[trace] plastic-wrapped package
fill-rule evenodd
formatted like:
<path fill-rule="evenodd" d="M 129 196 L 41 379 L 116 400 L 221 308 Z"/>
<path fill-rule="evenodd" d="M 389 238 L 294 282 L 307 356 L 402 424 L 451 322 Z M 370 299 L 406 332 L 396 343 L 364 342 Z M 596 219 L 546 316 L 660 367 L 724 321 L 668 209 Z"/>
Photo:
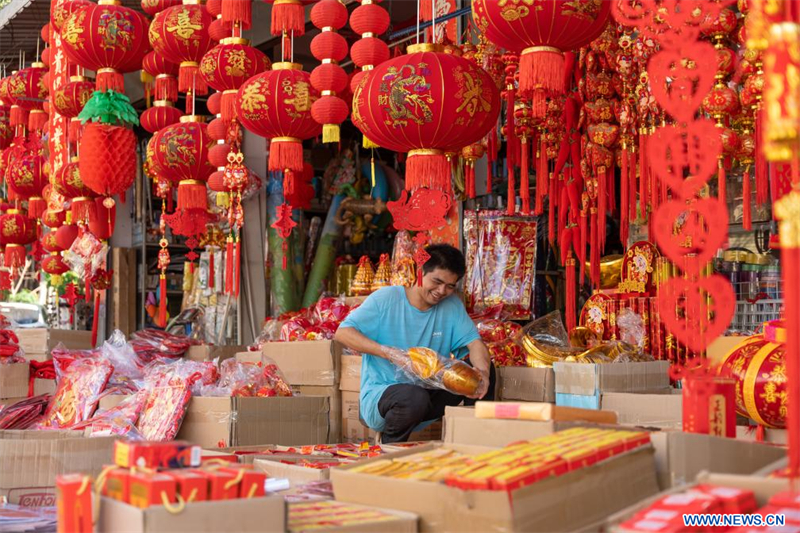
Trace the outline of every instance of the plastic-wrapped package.
<path fill-rule="evenodd" d="M 507 322 L 497 319 L 483 319 L 475 322 L 476 327 L 481 337 L 484 342 L 497 342 L 516 337 L 522 329 L 520 325 L 513 322 Z"/>
<path fill-rule="evenodd" d="M 197 345 L 201 343 L 200 341 L 189 337 L 171 334 L 164 331 L 152 329 L 146 329 L 132 333 L 130 343 L 136 353 L 144 362 L 148 363 L 161 358 L 172 359 L 176 359 L 184 357 L 190 346 Z"/>
<path fill-rule="evenodd" d="M 220 378 L 217 384 L 200 387 L 198 395 L 203 396 L 267 397 L 284 396 L 293 396 L 292 392 L 282 373 L 272 361 L 268 360 L 266 365 L 261 362 L 255 363 L 243 362 L 232 359 L 227 359 L 220 366 Z"/>
<path fill-rule="evenodd" d="M 149 391 L 141 390 L 126 398 L 119 404 L 103 411 L 99 411 L 91 418 L 76 426 L 75 429 L 87 428 L 89 437 L 110 436 L 122 436 L 134 440 L 143 440 L 144 438 L 135 426 L 139 419 L 149 395 Z"/>
<path fill-rule="evenodd" d="M 24 357 L 24 352 L 19 345 L 19 341 L 14 331 L 7 329 L 0 329 L 0 364 L 22 363 L 26 361 Z M 0 326 L 5 328 L 10 327 L 10 324 L 5 326 L 1 325 Z M 8 320 L 1 316 L 4 321 L 8 324 Z"/>
<path fill-rule="evenodd" d="M 579 356 L 584 350 L 570 347 L 569 338 L 562 322 L 560 312 L 555 311 L 531 322 L 522 328 L 515 341 L 523 348 L 527 355 L 527 366 L 536 367 L 550 367 L 555 362 L 563 361 L 570 357 Z"/>
<path fill-rule="evenodd" d="M 60 381 L 67 370 L 74 361 L 85 359 L 99 359 L 101 354 L 101 348 L 86 350 L 71 350 L 66 348 L 63 343 L 59 343 L 51 351 L 51 355 L 54 363 L 54 367 L 56 374 L 56 379 Z"/>
<path fill-rule="evenodd" d="M 315 322 L 320 323 L 329 322 L 340 323 L 346 318 L 350 311 L 350 307 L 345 303 L 345 299 L 342 297 L 335 298 L 331 297 L 323 297 L 313 306 L 313 311 Z"/>
<path fill-rule="evenodd" d="M 108 245 L 96 238 L 92 233 L 87 231 L 85 232 L 76 239 L 68 250 L 63 253 L 64 260 L 74 272 L 84 273 L 90 277 L 94 275 L 98 269 L 102 267 L 106 258 L 108 249 Z"/>
<path fill-rule="evenodd" d="M 36 425 L 44 415 L 51 399 L 51 395 L 42 395 L 34 397 L 28 398 L 11 404 L 4 405 L 0 405 L 0 430 L 21 430 L 28 429 Z"/>
<path fill-rule="evenodd" d="M 53 428 L 66 429 L 90 418 L 96 409 L 99 396 L 106 386 L 114 370 L 113 366 L 108 361 L 98 358 L 84 358 L 73 361 L 66 369 L 60 378 L 56 392 L 49 404 L 43 420 L 39 426 L 43 429 Z"/>
<path fill-rule="evenodd" d="M 293 341 L 302 340 L 307 330 L 313 325 L 310 320 L 304 317 L 297 317 L 285 322 L 281 329 L 280 340 L 283 341 Z"/>
<path fill-rule="evenodd" d="M 403 377 L 428 388 L 434 388 L 446 390 L 455 394 L 471 397 L 482 397 L 488 388 L 488 379 L 484 379 L 478 371 L 466 363 L 458 359 L 445 358 L 430 348 L 422 347 L 414 347 L 407 350 L 403 350 L 395 348 L 386 348 L 384 353 L 397 368 L 398 377 Z"/>
<path fill-rule="evenodd" d="M 618 313 L 616 322 L 620 332 L 620 340 L 637 347 L 641 350 L 644 346 L 645 342 L 645 330 L 643 318 L 639 314 L 628 308 L 624 308 Z"/>

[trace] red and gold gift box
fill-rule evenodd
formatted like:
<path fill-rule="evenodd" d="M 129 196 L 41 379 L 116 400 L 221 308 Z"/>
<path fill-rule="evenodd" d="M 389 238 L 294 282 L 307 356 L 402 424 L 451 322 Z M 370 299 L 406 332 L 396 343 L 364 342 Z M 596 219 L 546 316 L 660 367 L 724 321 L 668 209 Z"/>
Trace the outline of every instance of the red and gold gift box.
<path fill-rule="evenodd" d="M 152 505 L 162 505 L 176 503 L 176 481 L 172 476 L 162 473 L 135 472 L 130 475 L 130 494 L 129 503 L 134 506 L 142 509 L 146 509 Z"/>
<path fill-rule="evenodd" d="M 238 498 L 245 498 L 262 497 L 265 493 L 265 488 L 266 474 L 262 472 L 254 470 L 251 465 L 240 465 L 236 467 L 229 467 L 221 468 L 220 471 L 234 474 L 238 480 L 237 486 L 239 487 Z"/>
<path fill-rule="evenodd" d="M 78 474 L 58 475 L 56 481 L 57 505 L 57 533 L 93 533 L 92 501 L 92 479 L 88 476 Z"/>
<path fill-rule="evenodd" d="M 119 466 L 125 468 L 135 467 L 157 469 L 198 467 L 201 462 L 201 448 L 182 441 L 158 442 L 140 442 L 119 440 L 115 442 L 114 453 L 115 463 Z"/>
<path fill-rule="evenodd" d="M 736 437 L 735 383 L 732 379 L 713 377 L 691 377 L 683 379 L 683 430 L 687 432 L 732 438 Z"/>
<path fill-rule="evenodd" d="M 201 501 L 205 501 L 208 499 L 209 483 L 207 478 L 203 475 L 191 470 L 171 470 L 164 472 L 175 480 L 177 492 L 186 503 Z"/>
<path fill-rule="evenodd" d="M 116 467 L 107 472 L 102 492 L 104 496 L 127 503 L 130 496 L 130 471 L 126 469 Z"/>
<path fill-rule="evenodd" d="M 208 495 L 208 500 L 215 501 L 237 499 L 239 496 L 239 484 L 241 480 L 236 473 L 226 472 L 219 468 L 214 470 L 193 470 L 197 473 L 207 478 L 209 490 Z"/>
<path fill-rule="evenodd" d="M 731 487 L 725 487 L 710 485 L 698 485 L 695 489 L 711 496 L 720 501 L 723 513 L 740 514 L 749 514 L 755 512 L 758 507 L 754 492 L 750 490 Z"/>

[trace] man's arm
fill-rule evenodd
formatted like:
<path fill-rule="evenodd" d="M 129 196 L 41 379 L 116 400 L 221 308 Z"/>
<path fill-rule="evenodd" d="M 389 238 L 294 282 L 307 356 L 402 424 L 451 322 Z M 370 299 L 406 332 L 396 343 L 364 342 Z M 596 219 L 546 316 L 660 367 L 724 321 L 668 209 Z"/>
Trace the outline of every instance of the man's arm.
<path fill-rule="evenodd" d="M 489 386 L 491 359 L 487 348 L 481 339 L 476 339 L 467 345 L 470 361 L 473 367 L 480 372 L 482 379 L 481 385 L 476 393 L 475 398 L 482 398 L 485 396 Z"/>
<path fill-rule="evenodd" d="M 352 327 L 340 327 L 335 334 L 334 339 L 346 347 L 357 352 L 371 354 L 382 358 L 389 359 L 385 351 L 385 347 L 369 338 L 364 335 L 356 329 Z"/>

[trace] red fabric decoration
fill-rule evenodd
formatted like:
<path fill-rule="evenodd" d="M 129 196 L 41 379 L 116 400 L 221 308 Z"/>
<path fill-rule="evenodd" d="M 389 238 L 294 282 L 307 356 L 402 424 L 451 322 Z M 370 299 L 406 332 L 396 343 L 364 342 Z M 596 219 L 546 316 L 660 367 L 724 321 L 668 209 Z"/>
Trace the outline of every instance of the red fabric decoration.
<path fill-rule="evenodd" d="M 181 4 L 181 0 L 142 0 L 141 3 L 142 10 L 150 16 L 154 16 L 160 12 L 170 7 L 176 6 Z"/>
<path fill-rule="evenodd" d="M 71 0 L 73 1 L 59 2 L 53 2 L 50 4 L 51 12 L 50 21 L 55 31 L 60 33 L 63 25 L 67 18 L 73 13 L 81 8 L 90 4 L 89 0 Z"/>
<path fill-rule="evenodd" d="M 88 226 L 90 231 L 100 240 L 106 240 L 110 238 L 114 231 L 116 219 L 116 207 L 110 199 L 96 198 L 94 201 L 94 207 L 89 210 L 89 219 Z"/>
<path fill-rule="evenodd" d="M 291 34 L 295 37 L 304 35 L 305 31 L 305 10 L 304 6 L 312 3 L 317 0 L 265 0 L 272 5 L 271 16 L 271 26 L 270 30 L 273 35 L 280 35 L 284 33 Z"/>
<path fill-rule="evenodd" d="M 91 98 L 95 88 L 95 83 L 81 76 L 75 76 L 71 78 L 69 83 L 63 85 L 56 90 L 52 98 L 52 102 L 56 112 L 65 117 L 70 118 L 76 118 L 82 110 L 87 101 Z"/>
<path fill-rule="evenodd" d="M 76 224 L 62 225 L 55 233 L 55 240 L 58 247 L 62 250 L 68 250 L 77 238 L 80 230 Z"/>
<path fill-rule="evenodd" d="M 279 237 L 283 239 L 282 250 L 283 248 L 283 261 L 282 268 L 286 271 L 287 265 L 288 239 L 291 234 L 292 230 L 297 224 L 292 217 L 292 208 L 288 203 L 283 203 L 278 208 L 276 220 L 271 226 L 272 228 L 276 229 Z"/>
<path fill-rule="evenodd" d="M 161 130 L 153 137 L 154 149 L 154 161 L 161 170 L 160 176 L 176 185 L 183 180 L 191 180 L 206 181 L 215 168 L 208 161 L 208 151 L 216 143 L 208 136 L 206 123 L 193 121 L 198 117 L 187 116 L 182 118 L 180 123 L 174 124 Z"/>
<path fill-rule="evenodd" d="M 73 158 L 73 160 L 63 166 L 57 172 L 53 184 L 55 191 L 63 196 L 67 199 L 71 199 L 81 197 L 93 197 L 97 195 L 88 187 L 83 183 L 80 173 L 79 163 L 77 158 Z"/>
<path fill-rule="evenodd" d="M 419 232 L 413 239 L 417 246 L 417 248 L 414 254 L 414 260 L 417 266 L 417 285 L 422 287 L 424 274 L 423 271 L 424 264 L 430 259 L 430 255 L 425 248 L 430 239 L 429 235 L 425 232 Z"/>
<path fill-rule="evenodd" d="M 69 266 L 65 263 L 60 255 L 56 251 L 53 254 L 45 258 L 42 262 L 42 270 L 47 273 L 53 275 L 61 275 L 70 270 Z"/>
<path fill-rule="evenodd" d="M 155 90 L 154 95 L 156 101 L 165 100 L 176 102 L 178 98 L 178 78 L 179 69 L 178 65 L 167 60 L 164 56 L 151 50 L 142 60 L 142 69 L 155 79 Z"/>
<path fill-rule="evenodd" d="M 21 199 L 27 199 L 34 196 L 41 196 L 44 187 L 47 183 L 47 176 L 45 171 L 46 159 L 43 155 L 36 153 L 32 153 L 24 156 L 15 163 L 10 166 L 6 174 L 6 181 L 11 190 Z"/>
<path fill-rule="evenodd" d="M 721 142 L 719 131 L 711 120 L 704 119 L 690 121 L 686 129 L 672 125 L 659 127 L 641 153 L 646 153 L 651 163 L 649 167 L 661 181 L 665 181 L 671 190 L 677 194 L 685 197 L 693 195 L 703 187 L 717 168 L 717 156 L 721 150 Z M 691 179 L 683 179 L 685 169 L 691 175 Z M 642 196 L 647 197 L 646 191 Z"/>
<path fill-rule="evenodd" d="M 136 177 L 136 136 L 132 130 L 119 126 L 113 126 L 97 123 L 86 123 L 84 128 L 81 144 L 81 152 L 82 156 L 79 163 L 80 176 L 84 184 L 99 195 L 110 196 L 124 193 L 133 183 Z"/>
<path fill-rule="evenodd" d="M 186 92 L 192 91 L 199 95 L 206 95 L 208 90 L 206 83 L 199 70 L 200 62 L 213 43 L 209 33 L 209 27 L 213 19 L 202 4 L 186 4 L 166 9 L 155 16 L 149 30 L 150 42 L 156 52 L 163 55 L 168 60 L 179 65 L 179 92 Z"/>
<path fill-rule="evenodd" d="M 42 217 L 42 223 L 46 226 L 50 228 L 58 228 L 65 223 L 66 219 L 66 211 L 62 210 L 55 211 L 51 210 L 46 210 Z"/>
<path fill-rule="evenodd" d="M 151 133 L 155 133 L 160 130 L 179 122 L 183 114 L 180 110 L 175 107 L 167 100 L 155 101 L 154 106 L 147 109 L 143 112 L 140 118 L 140 123 L 144 129 Z"/>
<path fill-rule="evenodd" d="M 147 37 L 148 20 L 141 14 L 127 7 L 100 2 L 101 4 L 90 3 L 74 11 L 66 20 L 62 29 L 62 45 L 68 59 L 85 68 L 97 72 L 96 85 L 98 90 L 112 89 L 118 92 L 124 92 L 124 81 L 122 73 L 139 70 L 144 56 L 150 48 Z"/>
<path fill-rule="evenodd" d="M 442 191 L 424 188 L 420 188 L 411 194 L 403 190 L 400 197 L 397 201 L 387 201 L 387 208 L 393 215 L 393 225 L 398 230 L 425 231 L 442 227 L 446 224 L 446 216 L 450 209 L 452 202 L 452 197 Z"/>
<path fill-rule="evenodd" d="M 301 172 L 303 168 L 302 140 L 312 138 L 320 134 L 322 128 L 311 116 L 311 107 L 320 95 L 310 84 L 309 74 L 301 70 L 301 65 L 290 63 L 276 63 L 271 70 L 253 77 L 246 81 L 239 90 L 237 98 L 237 113 L 242 126 L 254 133 L 271 140 L 268 167 L 270 171 L 282 171 L 289 170 Z M 272 102 L 279 102 L 275 106 Z"/>

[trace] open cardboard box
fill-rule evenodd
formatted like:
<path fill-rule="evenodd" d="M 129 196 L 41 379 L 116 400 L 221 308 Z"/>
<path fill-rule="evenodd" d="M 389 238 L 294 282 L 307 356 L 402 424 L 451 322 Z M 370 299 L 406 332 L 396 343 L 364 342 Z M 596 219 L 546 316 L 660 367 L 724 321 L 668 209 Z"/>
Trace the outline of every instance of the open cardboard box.
<path fill-rule="evenodd" d="M 341 391 L 360 392 L 362 356 L 341 353 L 340 380 L 339 387 Z"/>
<path fill-rule="evenodd" d="M 511 400 L 535 402 L 544 402 L 555 403 L 555 376 L 552 368 L 510 367 L 502 367 L 497 369 L 497 383 L 496 396 L 498 400 L 503 401 Z"/>
<path fill-rule="evenodd" d="M 290 385 L 303 385 L 329 387 L 338 386 L 338 368 L 343 346 L 334 341 L 319 340 L 321 341 L 276 342 L 265 343 L 262 347 L 262 354 L 275 362 L 283 373 Z"/>
<path fill-rule="evenodd" d="M 325 481 L 330 479 L 330 472 L 332 467 L 322 468 L 314 468 L 306 467 L 296 464 L 290 464 L 286 462 L 298 462 L 305 461 L 309 463 L 336 463 L 340 465 L 351 463 L 335 458 L 323 458 L 311 456 L 296 455 L 271 456 L 256 457 L 253 462 L 254 466 L 267 474 L 269 478 L 288 479 L 291 487 L 315 481 Z"/>
<path fill-rule="evenodd" d="M 609 392 L 644 393 L 663 392 L 670 389 L 669 361 L 650 361 L 648 362 L 639 362 L 604 364 L 572 363 L 554 363 L 556 401 L 557 405 L 593 409 L 601 409 L 601 395 Z"/>
<path fill-rule="evenodd" d="M 682 429 L 683 405 L 683 398 L 681 390 L 667 389 L 659 393 L 602 393 L 600 407 L 604 410 L 616 412 L 618 419 L 617 423 L 621 425 L 665 429 Z"/>
<path fill-rule="evenodd" d="M 187 504 L 180 513 L 169 512 L 162 504 L 143 509 L 106 497 L 101 497 L 97 521 L 97 530 L 104 532 L 158 533 L 168 532 L 213 533 L 224 531 L 282 533 L 286 531 L 287 517 L 286 505 L 283 496 L 270 495 L 261 498 L 208 501 Z"/>
<path fill-rule="evenodd" d="M 0 430 L 0 497 L 7 497 L 8 501 L 26 507 L 55 506 L 55 484 L 56 476 L 69 473 L 80 472 L 95 476 L 101 472 L 104 465 L 113 463 L 113 445 L 117 438 L 113 437 L 84 438 L 83 432 L 51 430 L 45 431 L 21 430 Z"/>
<path fill-rule="evenodd" d="M 432 482 L 389 478 L 350 471 L 356 466 L 385 459 L 380 457 L 333 469 L 331 474 L 336 500 L 378 506 L 386 506 L 420 514 L 420 532 L 502 532 L 569 531 L 593 523 L 658 491 L 652 447 L 647 446 L 580 470 L 574 471 L 559 477 L 550 478 L 510 492 L 500 491 L 467 491 Z M 470 454 L 477 454 L 488 449 L 480 447 L 436 443 L 397 453 L 395 458 L 443 447 Z"/>
<path fill-rule="evenodd" d="M 212 361 L 219 358 L 219 363 L 227 359 L 235 357 L 237 353 L 245 351 L 248 347 L 237 345 L 213 345 L 203 344 L 201 345 L 190 346 L 185 355 L 185 359 L 195 361 Z"/>
<path fill-rule="evenodd" d="M 91 331 L 67 330 L 44 328 L 18 328 L 16 332 L 20 346 L 24 352 L 26 359 L 40 362 L 52 359 L 51 350 L 61 343 L 68 349 L 75 350 L 87 350 L 93 348 L 91 341 Z"/>
<path fill-rule="evenodd" d="M 344 525 L 333 525 L 314 528 L 313 531 L 317 533 L 417 533 L 419 518 L 416 514 L 401 511 L 348 504 L 346 505 L 369 511 L 379 511 L 387 515 L 391 515 L 392 519 Z M 292 513 L 293 507 L 301 504 L 289 504 L 289 533 L 299 533 L 310 529 L 294 528 L 292 522 Z"/>
<path fill-rule="evenodd" d="M 21 363 L 0 364 L 0 404 L 5 403 L 4 400 L 13 399 L 19 399 L 27 397 L 28 393 L 30 364 L 27 362 L 19 362 Z"/>

